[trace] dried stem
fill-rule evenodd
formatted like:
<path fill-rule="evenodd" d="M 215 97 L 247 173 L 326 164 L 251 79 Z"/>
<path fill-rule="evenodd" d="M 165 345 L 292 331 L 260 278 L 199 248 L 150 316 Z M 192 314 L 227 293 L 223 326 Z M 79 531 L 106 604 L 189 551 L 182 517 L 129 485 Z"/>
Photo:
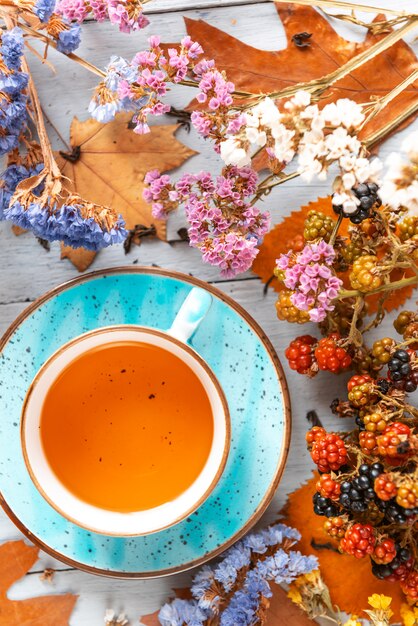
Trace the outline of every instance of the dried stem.
<path fill-rule="evenodd" d="M 406 89 L 410 85 L 418 80 L 418 68 L 393 89 L 384 96 L 378 99 L 375 103 L 371 105 L 373 109 L 370 114 L 366 115 L 366 117 L 362 125 L 362 127 L 372 120 L 375 116 L 381 112 L 384 107 Z M 367 107 L 364 108 L 367 110 Z"/>
<path fill-rule="evenodd" d="M 53 48 L 57 50 L 57 44 L 53 39 L 44 34 L 39 32 L 33 28 L 21 21 L 18 21 L 18 26 L 33 37 L 42 41 Z M 73 53 L 68 53 L 66 57 L 76 62 L 89 71 L 103 78 L 107 75 L 104 72 L 86 60 Z M 7 19 L 10 19 L 10 11 L 0 9 L 0 15 L 7 24 Z M 4 5 L 4 2 L 0 1 L 0 5 Z"/>
<path fill-rule="evenodd" d="M 351 10 L 359 10 L 371 13 L 384 13 L 390 15 L 411 17 L 404 11 L 386 8 L 384 9 L 367 5 L 360 4 L 338 0 L 293 0 L 293 3 L 297 5 L 310 6 L 316 6 L 320 8 L 341 8 Z M 277 3 L 283 3 L 288 4 L 288 0 L 271 0 Z M 412 14 L 414 17 L 416 14 Z"/>
<path fill-rule="evenodd" d="M 341 290 L 338 295 L 337 300 L 348 298 L 367 295 L 366 296 L 387 291 L 394 291 L 410 285 L 418 284 L 418 276 L 410 277 L 387 283 L 375 289 L 370 291 L 365 294 L 363 292 L 356 290 Z"/>
<path fill-rule="evenodd" d="M 44 163 L 44 170 L 50 174 L 54 179 L 58 179 L 62 176 L 53 156 L 52 150 L 46 130 L 41 106 L 37 92 L 25 55 L 22 56 L 22 69 L 28 74 L 29 80 L 28 86 L 30 99 L 33 107 L 33 112 Z M 8 13 L 2 16 L 6 25 L 10 29 L 16 25 L 17 20 Z"/>

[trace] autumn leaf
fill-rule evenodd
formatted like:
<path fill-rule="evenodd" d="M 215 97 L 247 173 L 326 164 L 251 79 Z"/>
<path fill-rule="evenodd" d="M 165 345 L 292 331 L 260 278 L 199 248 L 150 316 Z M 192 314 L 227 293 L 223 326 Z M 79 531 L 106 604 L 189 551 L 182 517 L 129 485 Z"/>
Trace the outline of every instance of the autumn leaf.
<path fill-rule="evenodd" d="M 288 598 L 286 592 L 278 585 L 272 584 L 271 586 L 273 593 L 266 616 L 265 626 L 311 626 L 318 623 L 316 621 L 312 620 L 297 606 Z"/>
<path fill-rule="evenodd" d="M 276 4 L 276 9 L 281 20 L 287 37 L 287 48 L 276 51 L 262 51 L 246 44 L 201 20 L 185 19 L 188 34 L 202 45 L 208 58 L 214 58 L 218 68 L 225 71 L 238 90 L 254 93 L 267 93 L 316 79 L 336 70 L 348 61 L 369 48 L 385 36 L 368 33 L 361 43 L 350 42 L 339 35 L 319 12 L 312 7 L 288 4 Z M 382 97 L 418 68 L 418 61 L 413 51 L 404 41 L 400 40 L 391 47 L 345 77 L 328 89 L 321 100 L 321 106 L 341 98 L 349 98 L 361 103 L 367 102 L 374 96 Z M 418 80 L 395 98 L 364 127 L 361 138 L 365 139 L 392 121 L 412 105 L 418 103 Z M 309 46 L 300 48 L 291 40 L 294 35 L 303 32 L 310 32 Z M 418 113 L 414 113 L 398 129 L 412 122 Z M 380 15 L 375 20 L 380 20 L 385 18 Z"/>
<path fill-rule="evenodd" d="M 70 154 L 60 153 L 55 155 L 59 166 L 64 176 L 69 179 L 65 182 L 65 189 L 68 193 L 76 192 L 85 199 L 106 206 L 110 206 L 125 217 L 127 230 L 139 224 L 149 227 L 154 223 L 157 235 L 161 240 L 166 240 L 166 222 L 152 218 L 150 205 L 143 200 L 142 195 L 144 187 L 144 177 L 147 171 L 157 168 L 161 171 L 167 171 L 179 166 L 196 153 L 174 138 L 178 125 L 153 126 L 150 133 L 143 135 L 135 134 L 128 125 L 132 115 L 126 113 L 118 115 L 114 121 L 107 124 L 102 124 L 92 119 L 82 122 L 75 117 L 71 123 L 70 140 L 72 150 Z M 90 265 L 96 255 L 83 249 L 78 251 L 65 247 L 62 252 L 62 256 L 69 259 L 82 271 Z"/>
<path fill-rule="evenodd" d="M 78 597 L 72 594 L 58 595 L 51 595 L 16 601 L 7 599 L 7 590 L 18 580 L 25 575 L 38 559 L 38 549 L 21 541 L 7 542 L 0 546 L 0 626 L 68 626 L 71 613 Z"/>
<path fill-rule="evenodd" d="M 295 241 L 301 241 L 305 220 L 309 211 L 313 210 L 321 212 L 335 219 L 335 215 L 333 211 L 331 197 L 321 198 L 309 203 L 286 217 L 265 236 L 251 270 L 260 277 L 263 283 L 268 283 L 277 292 L 284 288 L 283 283 L 275 279 L 271 281 L 276 260 L 281 254 L 286 253 L 292 248 Z M 389 312 L 402 306 L 413 293 L 413 286 L 408 286 L 391 293 L 384 302 L 384 309 Z M 368 313 L 373 315 L 377 310 L 379 294 L 367 296 Z M 405 270 L 395 269 L 391 274 L 391 281 L 395 281 L 409 275 Z M 347 236 L 349 221 L 344 219 L 338 233 L 342 236 Z M 348 272 L 339 275 L 347 289 L 352 289 L 348 280 Z"/>
<path fill-rule="evenodd" d="M 287 503 L 282 512 L 285 517 L 282 521 L 299 530 L 302 536 L 297 548 L 304 554 L 313 554 L 318 558 L 321 574 L 330 591 L 333 603 L 349 614 L 361 615 L 363 610 L 368 607 L 368 597 L 375 593 L 384 594 L 393 598 L 391 606 L 395 613 L 395 621 L 399 621 L 399 612 L 403 596 L 399 586 L 389 582 L 381 581 L 372 575 L 369 558 L 361 559 L 338 553 L 336 546 L 323 529 L 324 518 L 315 515 L 312 505 L 312 497 L 315 492 L 315 484 L 318 477 L 314 475 L 311 479 L 298 489 L 289 495 Z"/>

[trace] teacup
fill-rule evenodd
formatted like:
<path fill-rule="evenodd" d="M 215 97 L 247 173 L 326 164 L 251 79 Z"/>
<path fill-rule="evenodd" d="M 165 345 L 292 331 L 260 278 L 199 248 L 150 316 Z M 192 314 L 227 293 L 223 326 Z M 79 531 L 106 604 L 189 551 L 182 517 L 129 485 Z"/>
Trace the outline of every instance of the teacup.
<path fill-rule="evenodd" d="M 41 367 L 28 390 L 22 410 L 21 437 L 24 459 L 33 482 L 49 504 L 65 518 L 90 531 L 115 536 L 133 536 L 156 532 L 180 522 L 198 508 L 214 489 L 226 464 L 230 443 L 230 418 L 225 395 L 212 369 L 187 342 L 209 310 L 212 298 L 204 289 L 193 288 L 185 300 L 170 329 L 166 331 L 132 325 L 113 326 L 96 329 L 79 336 L 59 348 Z"/>

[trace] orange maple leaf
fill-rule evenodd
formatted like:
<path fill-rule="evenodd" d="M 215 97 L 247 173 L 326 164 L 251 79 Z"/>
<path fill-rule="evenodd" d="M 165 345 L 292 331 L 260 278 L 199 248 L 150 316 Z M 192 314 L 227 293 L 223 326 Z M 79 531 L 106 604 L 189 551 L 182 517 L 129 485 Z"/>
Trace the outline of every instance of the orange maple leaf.
<path fill-rule="evenodd" d="M 304 554 L 313 554 L 318 558 L 320 571 L 325 582 L 329 588 L 331 597 L 334 604 L 347 613 L 361 616 L 363 610 L 368 608 L 368 597 L 375 593 L 382 594 L 392 597 L 391 607 L 395 614 L 396 621 L 400 619 L 399 614 L 401 603 L 405 600 L 399 586 L 392 583 L 379 580 L 371 574 L 370 559 L 360 559 L 344 554 L 340 554 L 328 536 L 323 529 L 324 519 L 314 513 L 312 506 L 312 497 L 315 492 L 315 486 L 317 479 L 317 474 L 294 492 L 289 495 L 287 503 L 282 512 L 285 517 L 282 521 L 299 530 L 302 536 L 297 548 Z"/>
<path fill-rule="evenodd" d="M 36 547 L 28 545 L 22 541 L 7 542 L 0 546 L 0 626 L 68 626 L 70 616 L 78 596 L 70 594 L 60 595 L 51 595 L 16 601 L 7 598 L 7 591 L 17 580 L 24 576 L 37 560 L 39 551 Z"/>
<path fill-rule="evenodd" d="M 303 233 L 305 219 L 310 210 L 320 211 L 326 215 L 335 218 L 335 213 L 333 213 L 331 197 L 319 198 L 287 216 L 265 236 L 251 270 L 260 277 L 263 283 L 269 283 L 277 292 L 284 288 L 282 282 L 272 278 L 276 260 L 280 255 L 289 251 L 292 241 Z M 413 286 L 408 286 L 390 293 L 384 303 L 384 309 L 389 312 L 402 306 L 413 293 Z M 367 296 L 368 313 L 372 314 L 376 312 L 380 293 Z M 404 270 L 395 269 L 390 276 L 392 282 L 410 274 Z M 347 236 L 349 221 L 344 219 L 338 233 L 343 236 Z M 348 273 L 338 274 L 342 278 L 345 288 L 351 289 L 348 279 Z"/>
<path fill-rule="evenodd" d="M 206 57 L 215 59 L 218 69 L 226 71 L 229 80 L 234 82 L 236 89 L 252 93 L 267 93 L 279 91 L 283 88 L 320 78 L 336 70 L 351 59 L 367 50 L 387 34 L 376 35 L 368 32 L 363 42 L 356 43 L 348 41 L 339 35 L 319 12 L 312 7 L 287 4 L 276 4 L 276 9 L 281 20 L 288 40 L 288 45 L 285 49 L 276 51 L 264 51 L 245 44 L 237 39 L 201 20 L 185 19 L 188 34 L 202 45 Z M 360 103 L 368 102 L 374 95 L 380 97 L 390 91 L 418 67 L 418 61 L 413 50 L 401 39 L 392 46 L 331 86 L 321 99 L 321 106 L 341 98 L 349 98 Z M 418 103 L 418 80 L 396 97 L 365 126 L 361 136 L 364 140 L 389 124 L 400 114 Z M 303 31 L 311 34 L 308 47 L 300 48 L 293 43 L 292 36 Z M 397 130 L 412 122 L 418 113 L 414 111 Z M 382 20 L 385 16 L 379 15 L 375 21 Z"/>

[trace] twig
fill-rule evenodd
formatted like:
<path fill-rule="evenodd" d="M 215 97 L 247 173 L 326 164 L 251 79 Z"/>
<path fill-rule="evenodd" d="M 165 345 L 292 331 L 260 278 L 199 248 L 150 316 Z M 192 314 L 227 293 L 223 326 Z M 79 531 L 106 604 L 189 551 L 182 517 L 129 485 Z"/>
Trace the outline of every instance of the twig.
<path fill-rule="evenodd" d="M 418 283 L 418 276 L 413 276 L 407 278 L 385 284 L 377 288 L 366 293 L 356 290 L 341 290 L 338 295 L 336 299 L 342 299 L 349 298 L 366 295 L 366 296 L 387 291 L 393 291 L 411 285 Z"/>
<path fill-rule="evenodd" d="M 39 39 L 43 41 L 49 46 L 53 47 L 54 49 L 58 50 L 56 42 L 53 39 L 42 33 L 40 33 L 31 27 L 19 20 L 18 26 L 23 30 L 31 34 L 35 38 Z M 76 62 L 83 67 L 89 71 L 101 77 L 101 78 L 105 78 L 106 74 L 101 70 L 95 66 L 91 63 L 85 60 L 77 55 L 73 53 L 69 53 L 64 56 Z M 6 21 L 9 12 L 0 9 L 0 14 Z"/>
<path fill-rule="evenodd" d="M 418 69 L 413 72 L 393 89 L 387 94 L 378 100 L 376 102 L 373 106 L 373 109 L 371 113 L 367 115 L 362 125 L 362 127 L 372 120 L 375 116 L 381 112 L 384 107 L 385 107 L 403 91 L 410 85 L 418 80 Z"/>
<path fill-rule="evenodd" d="M 387 8 L 370 7 L 372 6 L 337 0 L 293 0 L 293 3 L 297 5 L 312 6 L 316 6 L 322 8 L 342 8 L 350 10 L 359 10 L 371 13 L 384 13 L 397 16 L 407 15 L 405 16 L 410 18 L 410 15 L 405 14 L 405 11 L 403 11 Z M 280 3 L 288 4 L 288 0 L 271 0 Z M 414 16 L 417 14 L 411 14 Z"/>

